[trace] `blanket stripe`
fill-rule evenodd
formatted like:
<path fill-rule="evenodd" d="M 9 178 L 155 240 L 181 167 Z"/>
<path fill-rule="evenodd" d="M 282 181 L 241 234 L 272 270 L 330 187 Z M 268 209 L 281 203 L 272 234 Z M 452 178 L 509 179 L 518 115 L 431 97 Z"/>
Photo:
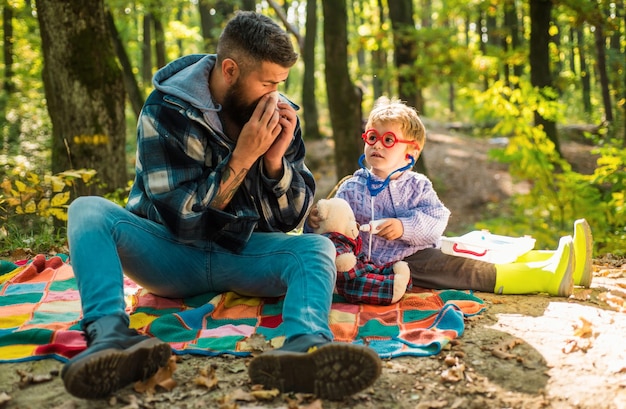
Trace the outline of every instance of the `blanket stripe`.
<path fill-rule="evenodd" d="M 280 347 L 284 339 L 282 324 L 283 298 L 258 298 L 241 296 L 235 293 L 210 294 L 184 299 L 167 299 L 152 295 L 130 280 L 126 278 L 127 311 L 130 315 L 132 327 L 170 343 L 175 353 L 206 355 L 230 354 L 238 356 L 248 356 L 267 343 L 273 347 Z M 71 265 L 62 261 L 44 264 L 40 261 L 36 267 L 34 261 L 0 275 L 0 362 L 16 362 L 52 358 L 65 362 L 86 348 L 86 344 L 79 325 L 81 317 L 80 299 Z M 484 309 L 484 301 L 465 291 L 415 289 L 395 305 L 383 306 L 351 304 L 339 295 L 334 295 L 330 317 L 330 324 L 336 341 L 370 345 L 383 359 L 403 356 L 427 356 L 437 354 L 451 340 L 462 335 L 464 328 L 464 317 L 481 313 Z"/>

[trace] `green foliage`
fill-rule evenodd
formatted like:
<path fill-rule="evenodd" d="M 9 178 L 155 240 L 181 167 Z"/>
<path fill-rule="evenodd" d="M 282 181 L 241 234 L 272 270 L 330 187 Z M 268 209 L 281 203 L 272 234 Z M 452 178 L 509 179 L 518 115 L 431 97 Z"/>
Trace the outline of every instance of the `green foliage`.
<path fill-rule="evenodd" d="M 122 189 L 117 189 L 110 193 L 104 195 L 105 198 L 112 202 L 124 207 L 128 201 L 128 197 L 133 181 L 129 181 L 126 187 Z"/>
<path fill-rule="evenodd" d="M 475 102 L 477 118 L 496 124 L 491 130 L 494 135 L 510 137 L 507 148 L 494 150 L 492 158 L 509 164 L 509 170 L 514 177 L 530 184 L 528 193 L 514 195 L 510 200 L 505 214 L 498 210 L 498 217 L 477 224 L 476 228 L 483 228 L 505 235 L 518 235 L 530 234 L 537 239 L 537 248 L 554 248 L 560 236 L 572 233 L 573 221 L 585 217 L 593 228 L 595 251 L 623 254 L 626 247 L 626 212 L 624 204 L 624 191 L 626 187 L 626 152 L 615 142 L 609 142 L 595 151 L 600 155 L 594 174 L 586 175 L 575 172 L 567 161 L 558 155 L 553 144 L 541 129 L 532 125 L 532 119 L 535 109 L 546 118 L 557 119 L 562 108 L 550 98 L 552 90 L 535 90 L 527 84 L 520 83 L 518 88 L 511 89 L 500 83 L 484 92 L 466 92 Z"/>
<path fill-rule="evenodd" d="M 55 175 L 45 174 L 41 175 L 31 171 L 27 171 L 16 167 L 6 176 L 0 184 L 0 219 L 3 225 L 19 229 L 24 229 L 28 231 L 35 231 L 40 228 L 45 232 L 45 226 L 52 225 L 54 220 L 67 221 L 67 209 L 72 197 L 72 190 L 79 182 L 88 184 L 94 182 L 95 170 L 87 170 L 64 171 Z"/>
<path fill-rule="evenodd" d="M 2 250 L 1 256 L 7 255 L 16 250 L 21 249 L 30 249 L 34 254 L 41 253 L 46 254 L 53 250 L 60 252 L 68 252 L 62 248 L 67 242 L 64 232 L 59 231 L 51 225 L 45 225 L 32 229 L 27 229 L 10 224 L 0 227 L 0 242 Z"/>

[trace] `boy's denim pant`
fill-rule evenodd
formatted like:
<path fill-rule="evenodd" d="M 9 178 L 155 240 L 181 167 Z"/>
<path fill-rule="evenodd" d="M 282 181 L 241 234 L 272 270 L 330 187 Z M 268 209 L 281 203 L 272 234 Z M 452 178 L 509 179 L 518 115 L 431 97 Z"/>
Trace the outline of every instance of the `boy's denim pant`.
<path fill-rule="evenodd" d="M 269 297 L 285 296 L 283 311 L 283 326 L 287 338 L 302 334 L 319 334 L 332 339 L 328 321 L 336 275 L 334 246 L 330 240 L 318 234 L 291 235 L 283 233 L 253 233 L 247 245 L 241 253 L 233 253 L 213 243 L 207 242 L 201 247 L 180 243 L 162 225 L 140 217 L 105 199 L 98 197 L 80 197 L 71 204 L 68 214 L 68 237 L 70 249 L 70 259 L 77 281 L 83 309 L 83 326 L 103 316 L 125 314 L 125 301 L 123 287 L 123 274 L 155 295 L 171 298 L 187 297 L 210 292 L 234 291 L 242 295 Z"/>

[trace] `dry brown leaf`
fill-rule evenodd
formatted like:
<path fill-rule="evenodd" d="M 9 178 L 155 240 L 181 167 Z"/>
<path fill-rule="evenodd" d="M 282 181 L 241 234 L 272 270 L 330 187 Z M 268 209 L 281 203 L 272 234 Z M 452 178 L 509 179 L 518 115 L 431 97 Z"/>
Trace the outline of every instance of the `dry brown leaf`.
<path fill-rule="evenodd" d="M 277 389 L 272 389 L 268 390 L 262 389 L 264 390 L 254 390 L 250 393 L 258 400 L 267 401 L 273 400 L 276 397 L 280 395 L 280 391 Z"/>
<path fill-rule="evenodd" d="M 625 276 L 626 274 L 626 270 L 619 268 L 607 268 L 599 270 L 597 275 L 601 277 L 614 278 L 620 278 Z"/>
<path fill-rule="evenodd" d="M 50 374 L 40 375 L 35 375 L 29 372 L 21 370 L 16 370 L 16 373 L 20 376 L 20 380 L 18 385 L 20 389 L 26 388 L 31 385 L 43 383 L 48 382 L 52 380 L 52 376 Z"/>
<path fill-rule="evenodd" d="M 504 341 L 495 347 L 490 350 L 493 355 L 501 359 L 515 359 L 519 362 L 523 362 L 523 358 L 516 354 L 513 354 L 509 352 L 518 345 L 522 345 L 524 341 L 518 338 L 513 339 L 508 341 Z"/>
<path fill-rule="evenodd" d="M 619 295 L 620 291 L 608 291 L 610 292 L 605 292 L 598 295 L 598 299 L 606 303 L 610 307 L 619 312 L 626 312 L 626 298 Z"/>
<path fill-rule="evenodd" d="M 458 358 L 450 354 L 449 354 L 445 357 L 444 362 L 447 365 L 445 366 L 451 367 L 457 365 L 459 362 Z"/>
<path fill-rule="evenodd" d="M 171 377 L 176 370 L 176 356 L 171 356 L 165 366 L 160 368 L 152 377 L 145 381 L 139 381 L 134 384 L 134 390 L 139 393 L 155 394 L 157 385 L 158 386 L 168 391 L 173 390 L 177 385 L 176 381 Z"/>
<path fill-rule="evenodd" d="M 420 402 L 416 407 L 416 409 L 437 409 L 444 408 L 448 407 L 448 401 L 446 400 L 439 400 L 435 401 L 430 401 Z"/>
<path fill-rule="evenodd" d="M 492 355 L 498 358 L 507 360 L 510 359 L 515 359 L 516 357 L 516 355 L 515 355 L 495 348 L 491 350 Z"/>
<path fill-rule="evenodd" d="M 458 382 L 464 379 L 465 366 L 462 362 L 454 366 L 444 370 L 441 375 L 442 381 L 447 382 Z"/>
<path fill-rule="evenodd" d="M 594 335 L 593 330 L 592 323 L 584 318 L 579 316 L 580 324 L 573 324 L 574 330 L 574 336 L 585 338 L 589 338 Z"/>
<path fill-rule="evenodd" d="M 238 401 L 251 402 L 255 401 L 255 400 L 254 396 L 250 393 L 238 388 L 226 397 L 228 400 L 233 401 Z"/>
<path fill-rule="evenodd" d="M 569 339 L 565 341 L 566 343 L 565 347 L 562 348 L 562 352 L 566 354 L 572 353 L 578 351 L 585 353 L 593 347 L 593 343 L 591 339 Z"/>
<path fill-rule="evenodd" d="M 202 386 L 208 389 L 208 390 L 212 390 L 216 388 L 218 384 L 218 379 L 216 373 L 215 367 L 211 366 L 212 367 L 200 369 L 200 376 L 195 377 L 193 381 L 195 385 Z"/>
<path fill-rule="evenodd" d="M 272 348 L 267 341 L 265 337 L 261 334 L 254 333 L 239 344 L 241 351 L 258 352 L 263 352 Z"/>
<path fill-rule="evenodd" d="M 570 298 L 575 300 L 586 301 L 591 299 L 591 297 L 593 290 L 591 289 L 576 289 L 572 295 L 571 294 Z"/>
<path fill-rule="evenodd" d="M 4 392 L 0 393 L 0 406 L 3 405 L 8 402 L 12 400 L 11 396 Z"/>

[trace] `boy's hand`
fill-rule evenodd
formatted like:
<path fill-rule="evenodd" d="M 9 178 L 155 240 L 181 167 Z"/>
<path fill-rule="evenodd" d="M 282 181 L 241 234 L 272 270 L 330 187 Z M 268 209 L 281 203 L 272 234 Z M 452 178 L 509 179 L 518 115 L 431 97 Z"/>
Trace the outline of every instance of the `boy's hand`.
<path fill-rule="evenodd" d="M 320 224 L 320 219 L 317 207 L 317 204 L 314 204 L 311 209 L 311 210 L 307 219 L 307 225 L 313 229 L 315 229 L 319 228 Z"/>
<path fill-rule="evenodd" d="M 388 240 L 394 240 L 402 237 L 404 231 L 402 222 L 398 219 L 394 218 L 389 218 L 379 225 L 379 229 L 376 235 L 380 237 L 384 238 Z"/>

